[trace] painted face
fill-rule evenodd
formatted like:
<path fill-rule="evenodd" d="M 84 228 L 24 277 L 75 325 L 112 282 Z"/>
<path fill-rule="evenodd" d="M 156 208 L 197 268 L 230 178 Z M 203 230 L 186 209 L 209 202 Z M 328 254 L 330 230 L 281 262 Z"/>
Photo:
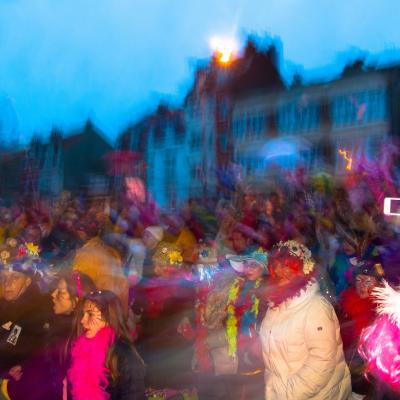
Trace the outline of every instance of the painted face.
<path fill-rule="evenodd" d="M 26 290 L 31 282 L 31 278 L 19 272 L 11 271 L 2 271 L 0 275 L 0 280 L 2 288 L 3 296 L 6 301 L 14 301 L 18 299 Z"/>
<path fill-rule="evenodd" d="M 279 286 L 283 286 L 291 282 L 295 275 L 295 273 L 287 266 L 283 260 L 274 260 L 269 263 L 269 268 L 271 273 L 271 277 L 278 285 Z"/>
<path fill-rule="evenodd" d="M 369 297 L 372 291 L 378 284 L 378 282 L 376 278 L 372 276 L 360 274 L 355 279 L 355 285 L 358 296 L 363 299 Z"/>
<path fill-rule="evenodd" d="M 95 337 L 100 330 L 106 326 L 106 323 L 103 318 L 101 312 L 96 305 L 96 304 L 89 300 L 84 303 L 83 310 L 83 316 L 80 322 L 85 332 L 86 338 L 91 338 Z"/>
<path fill-rule="evenodd" d="M 68 315 L 74 310 L 77 300 L 72 298 L 71 297 L 68 291 L 66 281 L 63 279 L 61 279 L 58 284 L 56 289 L 51 293 L 53 304 L 53 310 L 55 314 L 60 315 Z"/>
<path fill-rule="evenodd" d="M 263 268 L 262 267 L 259 263 L 252 261 L 246 261 L 244 264 L 244 273 L 247 280 L 254 281 L 261 277 L 263 272 Z"/>

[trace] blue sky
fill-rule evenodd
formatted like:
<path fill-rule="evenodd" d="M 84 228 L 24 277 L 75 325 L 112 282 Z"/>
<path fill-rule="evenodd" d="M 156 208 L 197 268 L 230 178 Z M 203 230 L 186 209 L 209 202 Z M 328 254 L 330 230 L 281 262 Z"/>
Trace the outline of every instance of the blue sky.
<path fill-rule="evenodd" d="M 380 60 L 400 59 L 400 31 L 399 26 L 400 2 L 396 0 L 252 0 L 198 0 L 0 0 L 0 98 L 13 108 L 17 117 L 21 138 L 26 140 L 34 131 L 46 136 L 53 125 L 68 129 L 78 126 L 89 116 L 112 139 L 126 124 L 155 107 L 160 98 L 179 102 L 190 83 L 196 61 L 210 56 L 209 39 L 214 35 L 235 36 L 243 44 L 246 34 L 269 35 L 281 41 L 287 69 L 295 64 L 310 74 L 321 72 L 328 65 L 337 66 L 350 55 L 362 49 L 374 55 L 384 53 Z"/>

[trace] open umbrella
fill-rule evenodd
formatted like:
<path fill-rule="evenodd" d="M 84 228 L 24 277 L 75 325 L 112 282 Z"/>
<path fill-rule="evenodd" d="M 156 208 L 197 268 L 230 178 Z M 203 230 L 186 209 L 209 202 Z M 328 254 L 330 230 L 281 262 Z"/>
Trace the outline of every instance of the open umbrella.
<path fill-rule="evenodd" d="M 284 137 L 280 138 L 268 139 L 259 149 L 257 152 L 257 156 L 263 158 L 267 165 L 275 165 L 284 168 L 284 169 L 293 168 L 305 162 L 305 155 L 310 148 L 310 144 L 306 140 L 294 137 Z"/>

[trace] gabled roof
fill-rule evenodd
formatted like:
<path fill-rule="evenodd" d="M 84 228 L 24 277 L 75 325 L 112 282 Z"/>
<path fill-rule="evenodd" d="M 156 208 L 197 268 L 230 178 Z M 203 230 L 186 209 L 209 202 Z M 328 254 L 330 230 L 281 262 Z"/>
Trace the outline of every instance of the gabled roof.
<path fill-rule="evenodd" d="M 109 142 L 103 132 L 89 120 L 87 120 L 84 126 L 76 131 L 69 134 L 69 135 L 62 138 L 62 144 L 64 148 L 67 148 L 83 139 L 86 135 L 90 133 L 96 136 L 108 146 L 113 149 L 113 146 Z"/>
<path fill-rule="evenodd" d="M 245 50 L 244 56 L 234 65 L 234 74 L 229 85 L 230 90 L 234 96 L 240 96 L 249 92 L 263 90 L 269 90 L 284 89 L 285 85 L 279 70 L 277 50 L 273 44 L 265 51 L 259 51 L 253 42 L 249 41 Z"/>

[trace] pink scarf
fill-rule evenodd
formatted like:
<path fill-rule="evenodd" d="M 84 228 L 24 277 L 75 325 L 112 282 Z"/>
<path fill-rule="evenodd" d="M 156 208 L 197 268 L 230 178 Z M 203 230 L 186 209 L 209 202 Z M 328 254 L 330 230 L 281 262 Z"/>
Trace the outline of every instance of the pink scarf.
<path fill-rule="evenodd" d="M 105 364 L 108 349 L 114 341 L 115 334 L 113 329 L 109 327 L 104 327 L 98 332 L 94 338 L 88 338 L 84 335 L 80 336 L 75 342 L 72 349 L 72 363 L 68 373 L 68 380 L 71 386 L 72 400 L 109 400 L 109 394 L 105 391 L 109 383 L 107 377 L 107 371 Z"/>

